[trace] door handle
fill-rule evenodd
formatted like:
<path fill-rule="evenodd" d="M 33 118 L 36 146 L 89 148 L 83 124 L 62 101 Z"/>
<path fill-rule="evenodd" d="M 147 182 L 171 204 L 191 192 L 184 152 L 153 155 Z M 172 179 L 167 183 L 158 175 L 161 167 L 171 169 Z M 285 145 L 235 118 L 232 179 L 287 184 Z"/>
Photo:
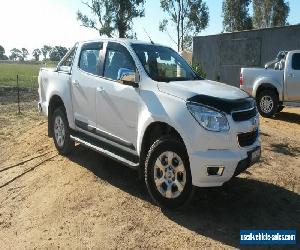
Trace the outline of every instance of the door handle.
<path fill-rule="evenodd" d="M 98 91 L 96 92 L 104 92 L 104 88 L 101 86 L 99 88 L 98 86 L 96 90 Z"/>
<path fill-rule="evenodd" d="M 288 77 L 293 78 L 296 76 L 292 73 L 290 73 L 289 72 Z"/>
<path fill-rule="evenodd" d="M 78 85 L 80 85 L 78 80 L 73 80 L 72 82 L 73 86 L 78 87 L 80 86 Z"/>

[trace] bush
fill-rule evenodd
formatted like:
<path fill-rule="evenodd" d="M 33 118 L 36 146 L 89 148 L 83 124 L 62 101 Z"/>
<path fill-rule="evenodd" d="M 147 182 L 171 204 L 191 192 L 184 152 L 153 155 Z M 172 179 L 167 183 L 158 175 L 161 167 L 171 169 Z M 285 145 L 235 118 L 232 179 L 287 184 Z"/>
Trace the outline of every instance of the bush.
<path fill-rule="evenodd" d="M 192 69 L 200 76 L 204 78 L 206 78 L 207 74 L 206 73 L 203 69 L 200 63 L 193 63 L 192 65 Z"/>

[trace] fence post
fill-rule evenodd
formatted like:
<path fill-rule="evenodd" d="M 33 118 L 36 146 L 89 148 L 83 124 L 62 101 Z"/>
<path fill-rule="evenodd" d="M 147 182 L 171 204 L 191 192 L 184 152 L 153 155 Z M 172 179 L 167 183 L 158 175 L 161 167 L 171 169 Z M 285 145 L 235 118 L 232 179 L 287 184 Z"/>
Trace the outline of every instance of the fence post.
<path fill-rule="evenodd" d="M 19 76 L 17 73 L 17 95 L 18 109 L 18 114 L 22 113 L 20 111 L 20 95 L 19 91 L 20 93 L 19 88 Z"/>

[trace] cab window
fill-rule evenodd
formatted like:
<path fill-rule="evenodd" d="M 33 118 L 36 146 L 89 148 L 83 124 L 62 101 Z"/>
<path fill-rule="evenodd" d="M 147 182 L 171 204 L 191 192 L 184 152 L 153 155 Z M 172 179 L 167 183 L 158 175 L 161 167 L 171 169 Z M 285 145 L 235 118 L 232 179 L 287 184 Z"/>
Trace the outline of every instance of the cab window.
<path fill-rule="evenodd" d="M 84 71 L 91 74 L 96 75 L 100 75 L 100 52 L 103 46 L 103 43 L 90 43 L 82 46 L 79 62 L 79 68 Z"/>
<path fill-rule="evenodd" d="M 74 47 L 71 51 L 67 58 L 61 63 L 61 66 L 71 67 L 73 63 L 74 58 L 76 51 L 76 47 Z"/>
<path fill-rule="evenodd" d="M 296 70 L 300 70 L 300 53 L 295 53 L 294 55 L 293 53 L 292 60 L 292 69 Z"/>
<path fill-rule="evenodd" d="M 73 63 L 77 48 L 77 45 L 75 45 L 68 53 L 67 51 L 67 56 L 58 66 L 58 71 L 61 72 L 65 73 L 70 74 L 72 65 Z"/>
<path fill-rule="evenodd" d="M 120 79 L 120 75 L 125 71 L 130 71 L 134 72 L 136 68 L 133 60 L 127 49 L 123 46 L 117 43 L 113 43 L 112 42 L 108 43 L 105 61 L 104 66 L 104 77 L 111 79 L 116 81 Z"/>

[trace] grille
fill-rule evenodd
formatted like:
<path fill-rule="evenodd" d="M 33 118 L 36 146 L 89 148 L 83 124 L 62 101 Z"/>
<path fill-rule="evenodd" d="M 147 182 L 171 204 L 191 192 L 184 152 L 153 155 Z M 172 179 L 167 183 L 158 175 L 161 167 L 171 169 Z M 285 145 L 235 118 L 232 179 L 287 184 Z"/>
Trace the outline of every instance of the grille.
<path fill-rule="evenodd" d="M 257 130 L 250 132 L 238 134 L 238 141 L 240 146 L 243 147 L 249 146 L 253 144 L 256 140 L 258 136 L 258 128 Z"/>
<path fill-rule="evenodd" d="M 232 117 L 234 121 L 245 121 L 250 119 L 251 118 L 256 116 L 257 115 L 257 111 L 255 107 L 253 109 L 245 111 L 241 111 L 235 112 L 232 113 Z"/>

